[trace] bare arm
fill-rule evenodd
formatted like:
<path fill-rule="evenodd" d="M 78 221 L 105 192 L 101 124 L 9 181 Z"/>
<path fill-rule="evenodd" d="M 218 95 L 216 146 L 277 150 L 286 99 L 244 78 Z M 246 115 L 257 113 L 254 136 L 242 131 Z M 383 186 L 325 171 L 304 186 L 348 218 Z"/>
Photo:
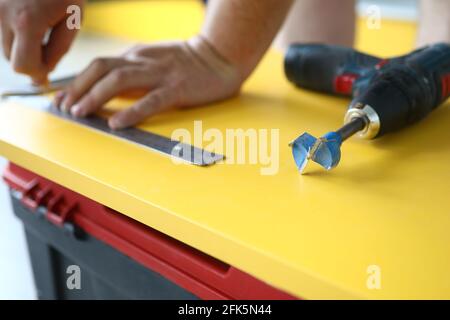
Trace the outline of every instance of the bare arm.
<path fill-rule="evenodd" d="M 244 77 L 248 76 L 257 64 L 272 42 L 275 36 L 281 27 L 294 0 L 213 0 L 209 3 L 207 15 L 201 34 L 229 61 L 234 65 L 238 67 Z"/>
<path fill-rule="evenodd" d="M 446 0 L 420 0 L 420 16 L 418 42 L 418 46 L 426 45 L 438 42 L 450 42 L 450 1 Z"/>
<path fill-rule="evenodd" d="M 287 19 L 277 39 L 276 45 L 281 48 L 287 48 L 291 43 L 298 42 L 309 42 L 324 43 L 352 47 L 354 44 L 356 21 L 355 0 L 328 0 L 324 1 L 312 0 L 296 0 L 290 11 Z"/>

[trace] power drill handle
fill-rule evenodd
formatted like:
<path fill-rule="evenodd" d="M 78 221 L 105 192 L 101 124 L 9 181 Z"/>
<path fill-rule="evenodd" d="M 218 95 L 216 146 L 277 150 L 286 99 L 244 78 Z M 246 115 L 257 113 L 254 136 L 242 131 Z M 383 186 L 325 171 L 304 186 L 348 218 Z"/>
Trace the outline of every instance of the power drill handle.
<path fill-rule="evenodd" d="M 353 92 L 353 85 L 355 81 L 369 72 L 374 69 L 377 64 L 382 63 L 382 59 L 359 52 L 350 48 L 320 44 L 293 44 L 289 48 L 286 54 L 284 66 L 286 76 L 290 81 L 299 87 L 329 94 L 351 96 Z"/>
<path fill-rule="evenodd" d="M 418 52 L 410 57 L 405 61 L 408 66 L 429 77 L 432 82 L 436 87 L 434 107 L 438 107 L 441 103 L 446 101 L 450 96 L 450 44 L 444 43 L 440 43 L 424 49 L 420 52 Z"/>
<path fill-rule="evenodd" d="M 389 62 L 377 72 L 363 88 L 359 88 L 360 94 L 356 95 L 350 107 L 370 106 L 376 113 L 379 119 L 379 130 L 374 138 L 403 128 L 424 118 L 447 99 L 450 95 L 450 46 L 446 44 L 438 44 L 424 49 L 406 57 L 401 63 Z"/>
<path fill-rule="evenodd" d="M 287 53 L 285 61 L 285 71 L 289 80 L 300 87 L 326 93 L 350 96 L 355 97 L 349 109 L 363 109 L 368 105 L 375 115 L 376 129 L 366 138 L 374 138 L 402 128 L 423 118 L 447 99 L 450 95 L 450 44 L 439 44 L 417 50 L 407 55 L 386 60 L 364 54 L 349 48 L 325 45 L 301 45 L 297 44 L 291 46 Z"/>

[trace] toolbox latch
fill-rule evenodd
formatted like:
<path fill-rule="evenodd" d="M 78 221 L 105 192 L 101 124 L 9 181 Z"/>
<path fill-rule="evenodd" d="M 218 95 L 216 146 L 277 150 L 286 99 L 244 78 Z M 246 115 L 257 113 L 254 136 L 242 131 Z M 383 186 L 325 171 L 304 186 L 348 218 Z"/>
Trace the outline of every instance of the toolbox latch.
<path fill-rule="evenodd" d="M 50 195 L 50 188 L 39 189 L 39 183 L 38 179 L 34 179 L 28 182 L 24 188 L 24 191 L 22 196 L 21 201 L 26 207 L 34 211 L 40 206 L 42 206 L 47 197 Z"/>
<path fill-rule="evenodd" d="M 83 233 L 81 229 L 75 226 L 71 221 L 75 212 L 78 207 L 77 203 L 67 204 L 63 196 L 59 195 L 54 197 L 48 202 L 47 209 L 45 216 L 47 220 L 56 226 L 62 228 L 66 232 L 78 239 L 80 239 L 83 237 Z"/>
<path fill-rule="evenodd" d="M 74 209 L 76 205 L 75 204 L 70 206 L 65 205 L 63 196 L 59 195 L 51 199 L 48 204 L 47 209 L 46 217 L 49 221 L 58 226 L 62 227 L 67 221 L 70 217 L 70 215 Z"/>

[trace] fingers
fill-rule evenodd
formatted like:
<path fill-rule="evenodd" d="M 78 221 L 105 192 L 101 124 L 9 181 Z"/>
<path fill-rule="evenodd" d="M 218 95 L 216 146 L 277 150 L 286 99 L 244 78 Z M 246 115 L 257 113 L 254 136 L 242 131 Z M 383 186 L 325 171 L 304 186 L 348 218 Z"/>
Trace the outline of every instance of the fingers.
<path fill-rule="evenodd" d="M 64 99 L 66 94 L 64 91 L 60 91 L 56 92 L 53 103 L 54 106 L 59 107 Z"/>
<path fill-rule="evenodd" d="M 46 82 L 48 71 L 43 61 L 42 54 L 42 40 L 44 35 L 33 29 L 32 20 L 28 15 L 23 15 L 18 17 L 14 40 L 11 51 L 10 57 L 13 68 L 16 72 L 26 74 L 30 76 L 35 84 L 42 84 Z"/>
<path fill-rule="evenodd" d="M 61 104 L 61 110 L 68 112 L 73 105 L 84 95 L 102 78 L 112 70 L 117 67 L 122 66 L 127 64 L 126 60 L 119 58 L 98 58 L 93 61 L 74 81 L 66 91 L 66 94 Z"/>
<path fill-rule="evenodd" d="M 157 84 L 157 77 L 147 70 L 139 66 L 127 66 L 113 70 L 96 83 L 88 93 L 83 96 L 79 102 L 72 107 L 71 111 L 72 115 L 79 117 L 87 116 L 100 108 L 107 102 L 119 94 L 128 90 L 144 89 L 149 90 Z"/>
<path fill-rule="evenodd" d="M 4 55 L 7 60 L 10 60 L 11 51 L 12 47 L 13 40 L 14 38 L 13 33 L 10 28 L 6 27 L 8 26 L 2 24 L 1 27 L 1 32 L 2 46 Z"/>
<path fill-rule="evenodd" d="M 49 40 L 44 48 L 44 61 L 50 71 L 54 69 L 60 60 L 69 49 L 77 33 L 77 30 L 70 30 L 67 28 L 65 20 L 64 20 L 55 26 L 54 26 L 50 34 Z"/>
<path fill-rule="evenodd" d="M 176 102 L 175 95 L 173 91 L 165 87 L 154 90 L 131 107 L 127 109 L 117 113 L 110 118 L 108 124 L 113 129 L 123 129 L 134 125 L 142 121 L 146 118 L 156 114 L 170 109 L 174 107 Z"/>
<path fill-rule="evenodd" d="M 43 63 L 42 58 L 41 44 L 40 41 L 31 38 L 24 34 L 17 34 L 11 52 L 11 64 L 16 72 L 29 75 L 32 79 L 33 83 L 38 85 L 46 83 L 48 71 Z"/>

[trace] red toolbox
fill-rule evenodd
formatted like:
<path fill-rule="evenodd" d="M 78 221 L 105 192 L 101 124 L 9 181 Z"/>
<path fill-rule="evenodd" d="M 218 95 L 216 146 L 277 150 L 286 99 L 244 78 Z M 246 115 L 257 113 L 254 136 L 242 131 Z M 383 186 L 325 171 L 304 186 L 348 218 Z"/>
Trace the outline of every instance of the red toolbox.
<path fill-rule="evenodd" d="M 23 222 L 25 229 L 39 299 L 250 299 L 297 299 L 261 281 L 248 274 L 98 203 L 13 164 L 9 164 L 4 173 L 4 179 L 11 189 L 11 196 L 15 213 Z M 74 265 L 79 268 L 81 276 L 81 288 L 69 288 L 66 282 L 69 275 L 68 268 Z"/>

